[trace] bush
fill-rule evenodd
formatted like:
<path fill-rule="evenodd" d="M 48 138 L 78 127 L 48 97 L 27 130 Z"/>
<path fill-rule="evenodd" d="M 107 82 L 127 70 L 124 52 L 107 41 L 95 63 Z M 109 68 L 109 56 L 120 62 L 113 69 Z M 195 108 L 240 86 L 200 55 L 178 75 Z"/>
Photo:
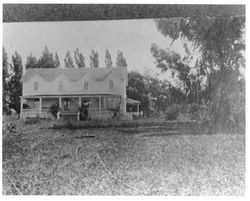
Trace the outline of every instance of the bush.
<path fill-rule="evenodd" d="M 89 116 L 88 110 L 84 104 L 83 103 L 79 109 L 80 115 L 80 120 L 86 120 L 90 117 Z"/>
<path fill-rule="evenodd" d="M 26 118 L 24 124 L 26 125 L 30 125 L 35 124 L 40 122 L 40 118 L 38 117 L 34 117 L 36 118 Z"/>
<path fill-rule="evenodd" d="M 16 124 L 11 122 L 12 123 L 3 123 L 3 134 L 11 134 L 12 135 L 17 133 L 17 131 Z"/>
<path fill-rule="evenodd" d="M 179 106 L 176 104 L 174 104 L 169 107 L 168 108 L 165 114 L 166 121 L 167 120 L 176 120 L 179 112 Z"/>
<path fill-rule="evenodd" d="M 59 113 L 60 108 L 58 103 L 54 104 L 53 104 L 50 106 L 49 113 L 51 113 L 54 118 L 58 117 L 57 116 L 58 111 Z"/>

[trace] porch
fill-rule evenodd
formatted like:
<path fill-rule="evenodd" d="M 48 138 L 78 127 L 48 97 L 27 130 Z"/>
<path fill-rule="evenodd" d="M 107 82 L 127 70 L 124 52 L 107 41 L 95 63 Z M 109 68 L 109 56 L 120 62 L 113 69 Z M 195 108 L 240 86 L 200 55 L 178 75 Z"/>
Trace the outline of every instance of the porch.
<path fill-rule="evenodd" d="M 86 111 L 87 117 L 85 118 L 92 119 L 107 119 L 112 118 L 114 114 L 113 110 L 117 110 L 121 112 L 125 112 L 122 106 L 122 102 L 124 104 L 125 100 L 122 100 L 121 96 L 115 95 L 107 95 L 75 96 L 69 96 L 39 96 L 25 97 L 21 97 L 21 111 L 20 118 L 25 119 L 29 117 L 52 118 L 52 114 L 49 112 L 51 105 L 55 104 L 59 106 L 59 111 L 57 114 L 57 119 L 63 118 L 66 119 L 70 119 L 81 120 L 81 108 L 84 108 L 84 111 Z"/>

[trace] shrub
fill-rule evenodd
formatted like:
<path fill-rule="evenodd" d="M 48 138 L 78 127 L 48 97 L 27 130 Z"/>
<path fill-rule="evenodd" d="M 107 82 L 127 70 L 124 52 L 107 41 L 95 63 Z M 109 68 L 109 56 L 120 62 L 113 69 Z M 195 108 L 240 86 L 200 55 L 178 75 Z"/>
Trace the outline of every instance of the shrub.
<path fill-rule="evenodd" d="M 176 104 L 171 105 L 170 107 L 168 107 L 166 112 L 165 115 L 166 120 L 176 120 L 179 112 L 179 106 Z"/>
<path fill-rule="evenodd" d="M 53 104 L 50 106 L 49 113 L 51 113 L 54 118 L 58 117 L 57 116 L 58 111 L 59 113 L 60 108 L 58 103 L 54 104 Z"/>
<path fill-rule="evenodd" d="M 38 117 L 34 117 L 36 118 L 26 118 L 24 124 L 26 125 L 30 125 L 35 124 L 40 122 L 40 118 Z"/>
<path fill-rule="evenodd" d="M 200 108 L 201 108 L 200 105 L 199 105 L 196 103 L 191 103 L 188 108 L 189 108 L 188 111 L 188 112 L 191 116 L 191 119 L 194 120 L 199 120 L 200 112 L 201 111 Z"/>
<path fill-rule="evenodd" d="M 87 120 L 89 116 L 88 110 L 86 106 L 85 106 L 83 103 L 79 109 L 80 115 L 80 120 Z"/>
<path fill-rule="evenodd" d="M 12 135 L 16 133 L 17 131 L 16 124 L 11 122 L 12 123 L 3 123 L 3 134 L 11 134 Z"/>

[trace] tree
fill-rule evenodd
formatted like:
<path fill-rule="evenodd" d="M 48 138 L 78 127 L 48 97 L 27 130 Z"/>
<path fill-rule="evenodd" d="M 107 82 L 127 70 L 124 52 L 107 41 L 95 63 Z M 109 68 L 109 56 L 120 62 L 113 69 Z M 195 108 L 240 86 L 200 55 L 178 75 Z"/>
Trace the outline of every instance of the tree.
<path fill-rule="evenodd" d="M 11 67 L 12 73 L 10 79 L 8 83 L 8 89 L 9 95 L 8 93 L 9 99 L 9 107 L 15 109 L 19 114 L 20 110 L 20 96 L 22 96 L 22 88 L 21 81 L 22 73 L 23 69 L 21 56 L 20 56 L 16 51 L 14 55 L 12 55 L 12 62 Z"/>
<path fill-rule="evenodd" d="M 55 52 L 55 56 L 54 65 L 56 68 L 60 66 L 60 62 L 59 57 L 57 53 L 58 52 Z"/>
<path fill-rule="evenodd" d="M 108 50 L 109 49 L 106 49 L 105 60 L 105 67 L 109 68 L 112 67 L 113 63 L 112 60 L 111 55 Z"/>
<path fill-rule="evenodd" d="M 75 67 L 73 61 L 73 59 L 72 58 L 69 50 L 67 50 L 64 60 L 65 66 L 67 68 L 74 68 Z"/>
<path fill-rule="evenodd" d="M 78 48 L 76 48 L 76 50 L 74 52 L 75 61 L 78 68 L 86 67 L 85 66 L 85 59 L 82 53 L 81 54 Z"/>
<path fill-rule="evenodd" d="M 180 81 L 179 84 L 183 91 L 186 97 L 186 99 L 185 97 L 187 103 L 195 102 L 197 103 L 201 103 L 201 83 L 205 78 L 206 77 L 199 73 L 194 74 L 191 72 L 191 68 L 192 69 L 188 63 L 190 61 L 186 58 L 190 55 L 188 55 L 183 58 L 177 53 L 169 49 L 165 49 L 165 50 L 159 48 L 156 44 L 152 44 L 151 49 L 150 49 L 152 54 L 156 59 L 157 63 L 157 67 L 161 69 L 163 72 L 167 71 L 171 71 L 172 75 L 172 78 L 176 78 Z"/>
<path fill-rule="evenodd" d="M 183 41 L 187 41 L 191 43 L 193 47 L 199 54 L 196 58 L 194 69 L 198 72 L 199 75 L 205 76 L 205 96 L 209 103 L 211 120 L 210 123 L 211 127 L 218 129 L 223 125 L 226 127 L 231 124 L 237 122 L 237 117 L 236 112 L 231 108 L 245 108 L 244 101 L 234 102 L 229 102 L 231 95 L 238 96 L 245 93 L 242 89 L 242 87 L 238 87 L 238 90 L 232 92 L 232 86 L 239 86 L 240 79 L 244 79 L 240 72 L 240 68 L 245 68 L 245 59 L 242 53 L 245 49 L 244 33 L 245 27 L 245 17 L 208 17 L 196 12 L 193 16 L 186 18 L 160 19 L 155 21 L 158 29 L 163 35 L 172 39 L 173 41 L 179 39 Z M 169 64 L 167 59 L 160 56 L 159 58 L 156 58 L 159 67 L 163 69 Z"/>
<path fill-rule="evenodd" d="M 2 87 L 3 97 L 2 95 L 3 112 L 7 112 L 8 107 L 7 104 L 8 100 L 7 102 L 8 91 L 7 82 L 8 84 L 7 80 L 9 76 L 8 66 L 9 68 L 9 66 L 7 53 L 4 47 L 3 48 L 3 67 L 2 76 L 3 74 L 2 81 Z"/>
<path fill-rule="evenodd" d="M 31 55 L 27 57 L 25 68 L 26 66 L 26 69 L 33 68 L 38 68 L 38 64 L 37 60 L 35 56 L 32 56 L 32 53 Z"/>
<path fill-rule="evenodd" d="M 128 85 L 126 90 L 127 94 L 128 97 L 139 101 L 141 102 L 141 109 L 143 112 L 143 113 L 147 115 L 148 114 L 149 106 L 148 88 L 147 83 L 144 76 L 137 72 L 130 72 L 128 75 Z"/>
<path fill-rule="evenodd" d="M 127 67 L 127 64 L 126 59 L 123 55 L 122 51 L 120 50 L 117 51 L 116 66 L 119 67 Z"/>
<path fill-rule="evenodd" d="M 99 67 L 99 56 L 97 51 L 92 50 L 90 57 L 90 64 L 91 68 L 95 67 Z"/>
<path fill-rule="evenodd" d="M 40 68 L 54 68 L 56 67 L 55 64 L 53 57 L 53 53 L 50 53 L 47 47 L 45 45 L 45 48 L 42 53 L 42 55 L 38 61 L 37 62 L 37 67 Z"/>
<path fill-rule="evenodd" d="M 25 69 L 34 68 L 55 68 L 61 65 L 60 64 L 59 58 L 57 52 L 55 54 L 55 60 L 53 57 L 53 53 L 49 52 L 48 48 L 45 45 L 45 48 L 42 53 L 42 54 L 38 61 L 36 58 L 36 57 L 31 54 L 27 58 L 25 67 L 27 68 Z"/>

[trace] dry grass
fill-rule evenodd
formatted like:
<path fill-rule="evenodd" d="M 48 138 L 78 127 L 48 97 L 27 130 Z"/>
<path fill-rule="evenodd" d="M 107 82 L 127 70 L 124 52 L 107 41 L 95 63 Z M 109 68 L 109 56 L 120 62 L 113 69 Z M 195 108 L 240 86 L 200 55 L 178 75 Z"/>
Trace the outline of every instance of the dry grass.
<path fill-rule="evenodd" d="M 179 132 L 177 128 L 158 127 L 150 128 L 122 128 L 76 129 L 72 130 L 68 129 L 55 130 L 46 128 L 50 127 L 53 122 L 47 121 L 32 125 L 26 125 L 22 122 L 16 120 L 17 130 L 16 134 L 3 134 L 3 169 L 12 182 L 3 174 L 3 194 L 18 194 L 17 187 L 22 194 L 69 195 L 244 195 L 245 185 L 245 136 L 239 134 L 195 135 L 187 134 L 182 128 Z"/>

